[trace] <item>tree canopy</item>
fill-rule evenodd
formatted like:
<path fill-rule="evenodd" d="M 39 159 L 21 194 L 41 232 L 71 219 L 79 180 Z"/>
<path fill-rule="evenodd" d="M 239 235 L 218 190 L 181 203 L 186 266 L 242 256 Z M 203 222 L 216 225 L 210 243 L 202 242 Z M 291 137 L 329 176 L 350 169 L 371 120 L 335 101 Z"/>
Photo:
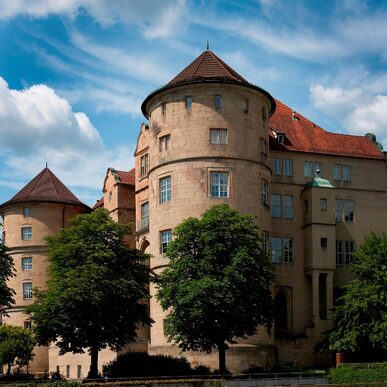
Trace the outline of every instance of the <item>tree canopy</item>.
<path fill-rule="evenodd" d="M 327 334 L 327 342 L 330 349 L 354 354 L 359 358 L 363 353 L 369 361 L 372 357 L 379 359 L 387 359 L 387 235 L 373 233 L 366 237 L 363 244 L 355 251 L 353 261 L 350 268 L 357 277 L 346 285 L 344 295 L 338 300 L 339 304 L 333 311 L 334 328 Z"/>
<path fill-rule="evenodd" d="M 2 325 L 0 327 L 0 365 L 7 365 L 7 376 L 9 376 L 11 372 L 11 367 L 15 365 L 26 365 L 32 358 L 32 353 L 35 342 L 33 335 L 30 330 L 18 326 Z"/>
<path fill-rule="evenodd" d="M 157 296 L 163 309 L 169 311 L 166 321 L 166 334 L 184 350 L 199 350 L 210 352 L 217 347 L 219 354 L 219 373 L 225 373 L 225 351 L 228 347 L 228 343 L 234 343 L 235 338 L 242 338 L 255 333 L 258 325 L 270 326 L 273 313 L 273 303 L 270 287 L 273 279 L 272 268 L 268 256 L 264 253 L 259 230 L 254 218 L 249 215 L 242 215 L 225 205 L 215 205 L 205 212 L 200 219 L 191 217 L 182 222 L 174 231 L 175 238 L 167 248 L 166 257 L 170 259 L 169 264 L 161 274 L 158 280 L 158 291 Z"/>
<path fill-rule="evenodd" d="M 8 254 L 8 250 L 6 246 L 0 241 L 0 314 L 6 314 L 6 309 L 10 308 L 15 302 L 13 298 L 15 291 L 7 285 L 7 281 L 15 275 L 15 271 L 12 257 Z"/>
<path fill-rule="evenodd" d="M 58 234 L 47 238 L 50 267 L 46 291 L 34 290 L 36 301 L 28 310 L 31 314 L 39 344 L 46 345 L 51 341 L 56 340 L 62 354 L 67 352 L 82 353 L 87 348 L 91 356 L 89 377 L 98 377 L 98 351 L 107 347 L 118 350 L 136 338 L 136 325 L 140 323 L 147 325 L 151 325 L 146 300 L 148 296 L 147 287 L 149 280 L 149 272 L 145 263 L 146 255 L 137 250 L 128 248 L 122 239 L 130 230 L 128 225 L 119 224 L 113 221 L 105 210 L 99 209 L 92 213 L 79 215 L 72 220 L 72 227 L 64 229 Z"/>

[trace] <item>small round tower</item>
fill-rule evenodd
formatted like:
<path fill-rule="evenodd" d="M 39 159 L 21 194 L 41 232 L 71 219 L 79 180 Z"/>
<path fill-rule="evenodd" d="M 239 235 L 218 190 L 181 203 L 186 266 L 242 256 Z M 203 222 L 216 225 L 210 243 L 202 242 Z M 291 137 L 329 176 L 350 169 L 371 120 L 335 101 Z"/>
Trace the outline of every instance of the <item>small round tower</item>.
<path fill-rule="evenodd" d="M 140 231 L 140 245 L 147 245 L 146 252 L 152 255 L 150 268 L 158 272 L 167 264 L 162 250 L 172 238 L 172 230 L 188 216 L 198 217 L 214 204 L 225 203 L 241 212 L 257 215 L 263 231 L 270 232 L 269 196 L 271 180 L 271 169 L 269 163 L 269 146 L 268 117 L 275 111 L 275 101 L 269 93 L 247 81 L 211 51 L 207 49 L 187 67 L 166 85 L 149 95 L 142 104 L 142 112 L 149 121 L 149 127 L 143 126 L 136 152 L 136 193 L 137 211 L 140 215 L 146 204 L 148 228 Z M 150 302 L 151 317 L 156 321 L 151 330 L 149 351 L 155 353 L 178 353 L 178 349 L 168 342 L 163 333 L 163 323 L 165 315 L 153 296 Z M 265 332 L 248 341 L 245 347 L 264 342 L 270 342 Z M 155 295 L 155 289 L 151 288 L 151 296 Z M 192 360 L 195 356 L 186 355 Z"/>
<path fill-rule="evenodd" d="M 31 328 L 31 323 L 24 311 L 33 301 L 32 288 L 44 289 L 46 284 L 48 263 L 45 237 L 53 234 L 70 225 L 70 220 L 77 214 L 90 211 L 89 207 L 84 204 L 46 167 L 20 191 L 10 200 L 0 205 L 0 214 L 3 219 L 3 241 L 9 249 L 9 253 L 13 259 L 17 275 L 9 281 L 8 286 L 15 290 L 15 305 L 7 311 L 8 317 L 3 317 L 3 322 L 10 325 L 16 325 Z M 43 372 L 49 369 L 48 347 L 35 347 L 34 352 L 35 356 L 29 367 L 29 371 L 35 373 Z"/>

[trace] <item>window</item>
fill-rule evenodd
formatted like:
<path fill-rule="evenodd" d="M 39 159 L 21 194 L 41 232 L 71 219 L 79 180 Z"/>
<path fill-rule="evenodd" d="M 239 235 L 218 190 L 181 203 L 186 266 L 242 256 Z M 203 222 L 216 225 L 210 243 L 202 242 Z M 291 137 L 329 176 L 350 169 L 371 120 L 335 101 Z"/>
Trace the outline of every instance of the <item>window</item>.
<path fill-rule="evenodd" d="M 261 201 L 264 205 L 268 205 L 268 182 L 264 179 L 262 179 L 261 188 Z"/>
<path fill-rule="evenodd" d="M 335 164 L 334 163 L 332 171 L 333 179 L 337 181 L 347 181 L 347 182 L 351 181 L 351 166 L 349 165 Z"/>
<path fill-rule="evenodd" d="M 274 171 L 274 175 L 282 175 L 282 159 L 274 159 L 273 163 Z"/>
<path fill-rule="evenodd" d="M 23 299 L 32 299 L 32 283 L 30 282 L 25 282 L 27 283 L 23 283 Z"/>
<path fill-rule="evenodd" d="M 293 160 L 284 160 L 284 165 L 283 167 L 284 171 L 284 175 L 287 176 L 292 176 L 293 174 Z"/>
<path fill-rule="evenodd" d="M 323 210 L 327 210 L 327 199 L 325 198 L 320 198 L 320 209 Z"/>
<path fill-rule="evenodd" d="M 227 198 L 228 196 L 228 179 L 229 175 L 228 172 L 211 172 L 210 174 L 211 188 L 211 197 L 216 197 Z"/>
<path fill-rule="evenodd" d="M 160 232 L 160 253 L 165 253 L 167 247 L 170 243 L 172 240 L 172 231 L 173 230 L 169 229 Z"/>
<path fill-rule="evenodd" d="M 347 241 L 337 240 L 336 243 L 336 265 L 344 265 L 342 264 L 348 265 L 352 262 L 353 258 L 354 246 L 354 242 L 352 241 Z"/>
<path fill-rule="evenodd" d="M 283 217 L 286 218 L 293 218 L 294 214 L 293 205 L 293 197 L 289 195 L 283 195 L 282 199 L 283 203 Z"/>
<path fill-rule="evenodd" d="M 147 153 L 142 156 L 141 155 L 140 162 L 140 175 L 141 177 L 145 177 L 148 173 L 149 169 L 149 156 Z"/>
<path fill-rule="evenodd" d="M 29 217 L 30 215 L 30 208 L 28 207 L 24 207 L 23 210 L 23 216 L 25 217 Z"/>
<path fill-rule="evenodd" d="M 213 144 L 227 144 L 228 136 L 227 129 L 210 129 L 210 143 Z"/>
<path fill-rule="evenodd" d="M 319 171 L 319 176 L 322 176 L 322 164 L 319 162 L 314 162 L 314 163 L 310 161 L 305 161 L 304 164 L 304 177 L 313 177 L 317 175 L 317 171 Z"/>
<path fill-rule="evenodd" d="M 24 329 L 28 329 L 30 330 L 32 329 L 32 325 L 31 320 L 25 320 L 23 326 L 24 324 Z"/>
<path fill-rule="evenodd" d="M 109 198 L 108 199 L 110 203 L 112 200 L 112 191 L 110 191 L 109 194 Z"/>
<path fill-rule="evenodd" d="M 162 114 L 163 115 L 167 114 L 166 113 L 166 102 L 164 102 L 161 104 Z"/>
<path fill-rule="evenodd" d="M 269 234 L 267 232 L 263 232 L 262 237 L 262 244 L 263 252 L 266 254 L 270 253 L 269 252 Z"/>
<path fill-rule="evenodd" d="M 149 228 L 149 202 L 146 202 L 141 205 L 141 219 L 140 230 L 143 230 Z"/>
<path fill-rule="evenodd" d="M 82 367 L 81 365 L 77 365 L 77 377 L 79 380 L 82 376 Z"/>
<path fill-rule="evenodd" d="M 24 257 L 26 258 L 22 258 L 22 269 L 25 270 L 32 270 L 32 257 Z"/>
<path fill-rule="evenodd" d="M 354 201 L 350 199 L 336 199 L 335 206 L 335 216 L 336 222 L 343 222 L 343 221 L 348 223 L 354 221 Z"/>
<path fill-rule="evenodd" d="M 275 218 L 279 218 L 283 215 L 283 218 L 290 219 L 294 217 L 293 196 L 289 195 L 282 195 L 274 193 L 273 195 L 272 193 L 272 217 Z"/>
<path fill-rule="evenodd" d="M 66 365 L 66 378 L 70 378 L 70 365 Z"/>
<path fill-rule="evenodd" d="M 171 200 L 171 178 L 170 176 L 166 176 L 168 177 L 161 178 L 159 182 L 160 192 L 160 203 L 164 203 L 172 201 Z"/>
<path fill-rule="evenodd" d="M 249 102 L 248 98 L 243 98 L 242 103 L 242 108 L 245 113 L 248 113 L 249 107 Z"/>
<path fill-rule="evenodd" d="M 285 140 L 285 135 L 283 134 L 278 133 L 276 138 L 278 143 L 280 144 L 284 144 Z"/>
<path fill-rule="evenodd" d="M 321 249 L 327 249 L 327 239 L 326 237 L 322 237 L 321 239 L 320 237 L 320 243 Z"/>
<path fill-rule="evenodd" d="M 21 236 L 22 240 L 31 240 L 32 238 L 32 227 L 28 226 L 29 227 L 22 227 L 21 230 Z"/>
<path fill-rule="evenodd" d="M 268 151 L 268 145 L 267 141 L 263 138 L 261 138 L 260 141 L 260 152 L 265 155 L 267 155 Z"/>
<path fill-rule="evenodd" d="M 170 134 L 166 135 L 165 135 L 159 138 L 159 150 L 160 152 L 168 150 L 170 145 Z"/>
<path fill-rule="evenodd" d="M 282 263 L 280 262 L 288 263 L 292 263 L 294 259 L 293 243 L 293 239 L 289 238 L 285 238 L 273 237 L 272 240 L 272 263 Z"/>
<path fill-rule="evenodd" d="M 185 99 L 185 105 L 186 109 L 191 109 L 192 107 L 192 96 L 186 96 Z"/>
<path fill-rule="evenodd" d="M 215 95 L 214 100 L 215 107 L 217 110 L 222 108 L 222 96 L 220 95 Z"/>
<path fill-rule="evenodd" d="M 277 218 L 281 217 L 281 198 L 280 194 L 275 194 L 273 193 L 271 197 L 272 216 L 272 217 Z"/>

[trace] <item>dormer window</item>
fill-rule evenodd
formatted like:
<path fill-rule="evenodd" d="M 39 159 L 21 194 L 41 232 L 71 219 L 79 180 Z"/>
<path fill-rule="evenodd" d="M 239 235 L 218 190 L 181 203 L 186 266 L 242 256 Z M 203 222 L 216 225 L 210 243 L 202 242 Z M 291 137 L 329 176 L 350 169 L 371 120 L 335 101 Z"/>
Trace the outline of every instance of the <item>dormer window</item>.
<path fill-rule="evenodd" d="M 278 133 L 276 138 L 278 143 L 280 144 L 284 144 L 285 140 L 285 135 L 281 133 Z"/>

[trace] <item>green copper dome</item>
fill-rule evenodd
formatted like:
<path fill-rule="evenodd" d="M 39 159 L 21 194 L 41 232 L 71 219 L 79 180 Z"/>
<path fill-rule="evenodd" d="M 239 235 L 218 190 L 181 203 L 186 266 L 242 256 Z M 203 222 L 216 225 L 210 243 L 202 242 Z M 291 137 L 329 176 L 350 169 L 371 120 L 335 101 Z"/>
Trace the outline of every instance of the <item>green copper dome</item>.
<path fill-rule="evenodd" d="M 316 176 L 313 180 L 305 184 L 305 188 L 314 187 L 330 188 L 334 188 L 334 187 L 330 182 L 329 180 L 321 178 L 322 177 Z"/>

